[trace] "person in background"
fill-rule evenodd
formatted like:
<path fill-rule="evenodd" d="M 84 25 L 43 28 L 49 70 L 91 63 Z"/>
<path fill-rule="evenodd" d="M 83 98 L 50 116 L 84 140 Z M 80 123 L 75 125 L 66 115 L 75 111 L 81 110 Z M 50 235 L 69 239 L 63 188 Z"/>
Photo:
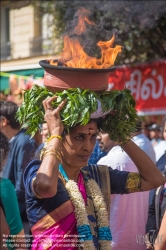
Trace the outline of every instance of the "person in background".
<path fill-rule="evenodd" d="M 152 200 L 152 204 L 149 207 L 148 220 L 147 218 L 146 229 L 147 245 L 147 249 L 153 249 L 153 244 L 154 246 L 155 239 L 157 239 L 157 234 L 158 234 L 160 238 L 161 234 L 159 233 L 158 232 L 160 228 L 162 219 L 163 219 L 165 211 L 166 211 L 166 181 L 165 184 L 164 184 L 158 188 L 157 188 L 153 194 Z M 166 178 L 166 156 L 165 159 L 165 167 L 163 171 L 163 173 L 165 176 Z M 159 249 L 156 243 L 156 248 L 154 249 Z M 165 230 L 165 236 L 166 234 L 166 228 Z"/>
<path fill-rule="evenodd" d="M 41 145 L 42 141 L 42 137 L 40 131 L 38 130 L 33 137 L 33 138 L 35 141 L 38 147 Z"/>
<path fill-rule="evenodd" d="M 162 128 L 162 139 L 166 141 L 166 117 L 163 121 Z"/>
<path fill-rule="evenodd" d="M 158 250 L 166 250 L 166 208 L 165 211 L 161 224 L 159 232 L 156 240 L 155 243 L 154 247 L 156 247 L 153 249 Z"/>
<path fill-rule="evenodd" d="M 14 187 L 10 180 L 4 178 L 0 178 L 0 207 L 1 211 L 0 215 L 1 227 L 0 233 L 1 231 L 0 239 L 1 237 L 1 244 L 0 249 L 13 249 L 10 245 L 14 243 L 16 245 L 14 249 L 26 249 L 26 247 L 21 247 L 21 244 L 25 243 L 24 240 L 25 240 L 23 227 L 20 215 L 18 203 Z M 0 172 L 5 163 L 9 149 L 8 139 L 7 138 L 4 134 L 0 132 L 0 161 L 1 165 L 0 168 Z M 14 239 L 14 242 L 10 243 L 10 236 L 9 238 L 5 237 L 8 235 L 13 235 Z M 5 240 L 9 240 L 6 243 Z"/>
<path fill-rule="evenodd" d="M 148 239 L 147 244 L 147 249 L 152 249 L 154 241 L 155 241 L 155 237 L 157 237 L 157 232 L 159 237 L 159 235 L 162 235 L 158 232 L 163 216 L 164 212 L 166 208 L 166 182 L 164 185 L 160 187 L 156 190 L 151 190 L 150 194 L 150 198 L 151 202 L 150 202 L 148 218 L 146 226 L 146 231 Z M 166 176 L 166 119 L 164 119 L 162 127 L 162 138 L 163 140 L 159 142 L 159 143 L 155 148 L 156 155 L 157 159 L 157 163 L 156 164 L 159 170 Z M 163 249 L 165 248 L 161 248 L 160 244 L 156 244 L 155 249 Z"/>
<path fill-rule="evenodd" d="M 42 141 L 43 144 L 45 142 L 49 134 L 49 131 L 47 123 L 43 123 L 41 127 L 41 131 Z"/>
<path fill-rule="evenodd" d="M 98 142 L 97 140 L 93 151 L 89 159 L 88 164 L 96 164 L 100 159 L 106 155 L 108 154 L 106 152 L 102 152 L 99 146 Z"/>
<path fill-rule="evenodd" d="M 35 153 L 35 158 L 38 158 L 42 149 L 43 149 L 44 145 L 45 142 L 49 134 L 49 131 L 47 123 L 43 123 L 41 126 L 40 133 L 41 137 L 41 141 L 42 140 L 40 145 L 38 145 L 38 147 Z"/>
<path fill-rule="evenodd" d="M 161 172 L 164 170 L 166 163 L 166 120 L 163 121 L 162 132 L 161 130 L 162 135 L 161 136 L 163 140 L 160 141 L 154 148 L 155 153 L 156 157 L 156 164 L 158 168 Z M 152 203 L 152 201 L 155 191 L 155 189 L 154 189 L 150 191 L 149 201 L 149 205 L 153 204 Z"/>
<path fill-rule="evenodd" d="M 166 119 L 164 119 L 161 129 L 161 139 L 162 139 L 154 148 L 156 156 L 156 158 L 157 162 L 166 151 Z"/>
<path fill-rule="evenodd" d="M 0 249 L 3 250 L 8 250 L 7 246 L 5 242 L 5 241 L 8 237 L 10 233 L 10 230 L 8 225 L 6 221 L 6 219 L 4 213 L 4 209 L 3 211 L 2 207 L 0 203 L 0 229 L 1 227 L 0 236 L 0 247 L 1 247 Z"/>
<path fill-rule="evenodd" d="M 132 140 L 147 154 L 154 163 L 156 163 L 156 159 L 155 152 L 152 145 L 150 141 L 145 135 L 143 132 L 142 126 L 142 122 L 138 120 L 136 128 L 136 132 L 133 135 L 133 136 Z"/>
<path fill-rule="evenodd" d="M 149 132 L 151 142 L 153 147 L 156 147 L 157 145 L 161 140 L 161 129 L 159 125 L 158 124 L 154 124 L 150 126 L 149 125 L 150 134 Z"/>
<path fill-rule="evenodd" d="M 155 123 L 151 122 L 149 123 L 144 123 L 143 128 L 143 132 L 148 139 L 150 140 L 150 132 L 149 127 Z"/>
<path fill-rule="evenodd" d="M 144 192 L 135 193 L 128 195 L 119 195 L 115 194 L 111 195 L 110 216 L 110 226 L 112 233 L 112 250 L 143 250 L 146 248 L 139 239 L 139 236 L 145 235 L 145 226 L 147 219 L 148 214 L 149 198 L 149 191 Z M 139 172 L 135 164 L 122 148 L 110 139 L 108 133 L 100 132 L 97 137 L 99 144 L 101 150 L 108 153 L 105 157 L 101 158 L 96 165 L 105 165 L 109 166 L 113 169 L 122 171 Z"/>
<path fill-rule="evenodd" d="M 6 164 L 2 172 L 2 177 L 9 179 L 12 183 L 14 185 L 18 201 L 20 212 L 21 217 L 23 222 L 25 233 L 29 235 L 29 224 L 27 219 L 25 203 L 25 189 L 23 183 L 23 172 L 28 163 L 30 162 L 34 155 L 35 151 L 37 147 L 36 142 L 30 138 L 30 135 L 25 134 L 26 130 L 24 129 L 20 129 L 20 123 L 16 120 L 15 116 L 18 109 L 18 105 L 13 102 L 9 101 L 0 101 L 0 130 L 8 139 L 10 146 L 10 148 Z"/>

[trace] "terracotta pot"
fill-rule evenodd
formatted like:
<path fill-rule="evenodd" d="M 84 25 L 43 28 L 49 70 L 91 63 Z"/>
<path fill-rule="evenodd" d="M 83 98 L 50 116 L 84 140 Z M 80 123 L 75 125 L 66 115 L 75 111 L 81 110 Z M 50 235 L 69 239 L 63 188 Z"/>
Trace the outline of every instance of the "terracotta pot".
<path fill-rule="evenodd" d="M 44 60 L 43 60 L 38 63 L 44 68 L 45 72 L 44 79 L 44 84 L 49 90 L 53 92 L 62 91 L 65 89 L 71 88 L 75 88 L 77 87 L 83 89 L 90 89 L 95 91 L 96 92 L 100 92 L 105 91 L 108 87 L 108 77 L 110 73 L 111 72 L 115 70 L 115 67 L 113 67 L 105 69 L 91 69 L 75 68 L 71 68 L 62 66 L 58 66 L 50 65 L 48 61 Z"/>

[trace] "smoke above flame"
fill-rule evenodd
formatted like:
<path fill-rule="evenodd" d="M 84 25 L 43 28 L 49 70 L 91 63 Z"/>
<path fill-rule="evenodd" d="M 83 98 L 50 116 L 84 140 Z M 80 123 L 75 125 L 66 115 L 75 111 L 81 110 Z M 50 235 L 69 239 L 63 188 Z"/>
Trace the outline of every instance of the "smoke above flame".
<path fill-rule="evenodd" d="M 93 26 L 97 25 L 94 22 L 89 20 L 89 16 L 91 13 L 90 11 L 82 7 L 76 12 L 77 13 L 73 16 L 78 18 L 78 23 L 76 27 L 74 28 L 74 32 L 77 36 L 68 37 L 70 36 L 65 34 L 64 39 L 64 46 L 63 51 L 60 55 L 58 62 L 54 62 L 54 60 L 50 60 L 50 64 L 53 65 L 58 66 L 58 64 L 62 65 L 63 66 L 74 68 L 91 68 L 99 69 L 108 68 L 114 65 L 114 63 L 119 52 L 121 52 L 121 46 L 117 45 L 114 48 L 113 46 L 115 39 L 115 35 L 113 35 L 111 39 L 107 41 L 99 41 L 97 44 L 101 51 L 101 56 L 100 58 L 96 58 L 88 55 L 84 50 L 84 46 L 82 46 L 79 40 L 79 36 L 80 36 L 85 33 L 86 33 L 87 29 L 86 26 L 88 25 Z"/>

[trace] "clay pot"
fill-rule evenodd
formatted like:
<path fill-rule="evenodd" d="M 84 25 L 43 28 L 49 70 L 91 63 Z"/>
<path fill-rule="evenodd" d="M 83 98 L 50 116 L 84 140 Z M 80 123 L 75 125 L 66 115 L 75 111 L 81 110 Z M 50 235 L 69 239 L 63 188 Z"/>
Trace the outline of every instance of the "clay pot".
<path fill-rule="evenodd" d="M 108 89 L 108 77 L 110 73 L 111 72 L 115 70 L 115 67 L 113 67 L 105 69 L 91 69 L 75 68 L 71 68 L 62 66 L 58 66 L 50 65 L 48 61 L 44 60 L 43 60 L 38 63 L 44 68 L 45 72 L 44 79 L 44 84 L 49 90 L 53 92 L 62 91 L 66 89 L 73 88 L 90 89 L 96 92 L 102 92 Z"/>

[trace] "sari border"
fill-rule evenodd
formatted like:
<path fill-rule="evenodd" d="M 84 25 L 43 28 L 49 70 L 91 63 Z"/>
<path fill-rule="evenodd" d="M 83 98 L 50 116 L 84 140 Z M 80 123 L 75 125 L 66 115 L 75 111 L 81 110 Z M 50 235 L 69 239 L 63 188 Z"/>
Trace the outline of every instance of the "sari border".
<path fill-rule="evenodd" d="M 74 212 L 74 207 L 71 201 L 72 200 L 68 200 L 60 206 L 46 215 L 42 218 L 31 228 L 32 234 L 42 234 L 46 230 L 58 222 L 63 219 L 67 216 L 73 212 Z"/>
<path fill-rule="evenodd" d="M 109 220 L 110 218 L 110 213 L 111 197 L 111 183 L 109 171 L 109 167 L 104 165 L 98 165 L 99 177 L 100 175 L 101 189 L 102 193 L 107 206 L 108 216 Z"/>

